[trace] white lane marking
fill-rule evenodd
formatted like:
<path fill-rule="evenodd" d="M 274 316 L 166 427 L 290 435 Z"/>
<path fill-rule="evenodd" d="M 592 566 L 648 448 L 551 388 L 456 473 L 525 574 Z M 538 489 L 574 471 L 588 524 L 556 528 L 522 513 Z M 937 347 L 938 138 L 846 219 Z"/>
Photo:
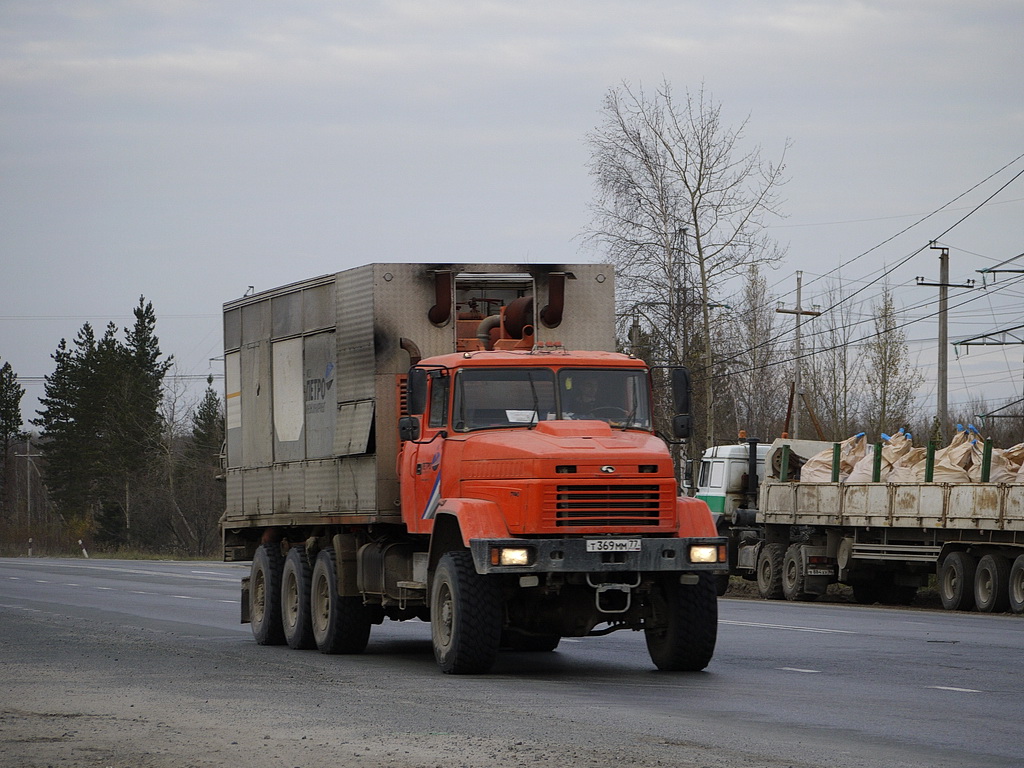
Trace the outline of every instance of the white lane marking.
<path fill-rule="evenodd" d="M 51 583 L 50 581 L 46 580 L 37 579 L 36 578 L 35 583 L 39 583 L 46 584 Z"/>
<path fill-rule="evenodd" d="M 114 589 L 113 587 L 99 586 L 98 586 L 94 588 L 105 591 L 113 591 Z"/>
<path fill-rule="evenodd" d="M 82 586 L 76 583 L 65 583 L 61 585 L 63 586 L 70 587 L 79 587 Z"/>
<path fill-rule="evenodd" d="M 807 669 L 788 667 L 781 667 L 777 670 L 784 671 L 788 671 L 802 673 L 806 673 L 813 674 L 820 673 L 820 670 Z"/>
<path fill-rule="evenodd" d="M 949 691 L 955 692 L 972 693 L 981 693 L 982 691 L 974 689 L 970 689 L 957 687 L 941 686 L 926 686 L 930 689 Z"/>
<path fill-rule="evenodd" d="M 779 625 L 763 623 L 722 620 L 720 620 L 720 624 L 771 629 L 778 629 L 794 631 L 831 634 L 859 634 L 852 631 L 818 628 L 784 625 Z"/>

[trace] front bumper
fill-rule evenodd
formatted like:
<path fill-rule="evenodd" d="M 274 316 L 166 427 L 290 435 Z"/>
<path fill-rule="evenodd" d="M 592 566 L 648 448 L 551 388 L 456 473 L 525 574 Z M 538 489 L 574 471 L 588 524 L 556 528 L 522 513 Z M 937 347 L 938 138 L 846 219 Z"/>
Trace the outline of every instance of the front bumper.
<path fill-rule="evenodd" d="M 701 572 L 721 575 L 728 573 L 728 558 L 720 555 L 715 562 L 693 562 L 690 557 L 691 546 L 713 547 L 722 555 L 726 554 L 727 539 L 723 537 L 703 537 L 699 538 L 641 538 L 639 551 L 615 551 L 587 552 L 587 538 L 559 539 L 474 539 L 469 542 L 477 573 L 525 574 L 548 573 L 647 572 Z M 530 555 L 528 563 L 523 565 L 501 565 L 494 562 L 491 553 L 496 549 L 527 549 Z M 606 539 L 594 536 L 591 540 Z"/>

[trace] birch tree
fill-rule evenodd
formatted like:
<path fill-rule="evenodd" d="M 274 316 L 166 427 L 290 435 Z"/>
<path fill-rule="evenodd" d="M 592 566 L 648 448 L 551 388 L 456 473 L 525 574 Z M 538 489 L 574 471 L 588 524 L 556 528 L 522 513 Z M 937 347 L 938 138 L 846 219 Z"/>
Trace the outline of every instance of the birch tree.
<path fill-rule="evenodd" d="M 747 120 L 734 127 L 723 124 L 720 105 L 703 88 L 677 101 L 667 80 L 652 93 L 624 84 L 610 89 L 605 96 L 599 126 L 587 136 L 592 155 L 589 165 L 596 187 L 588 239 L 606 250 L 620 277 L 620 315 L 643 321 L 658 339 L 657 363 L 688 363 L 695 373 L 695 400 L 703 412 L 698 421 L 699 448 L 714 441 L 714 393 L 711 374 L 714 368 L 714 300 L 726 281 L 753 263 L 769 263 L 781 258 L 781 250 L 764 234 L 766 219 L 777 214 L 786 145 L 777 163 L 763 161 L 760 148 L 744 149 Z M 698 330 L 692 337 L 686 334 L 690 327 Z"/>

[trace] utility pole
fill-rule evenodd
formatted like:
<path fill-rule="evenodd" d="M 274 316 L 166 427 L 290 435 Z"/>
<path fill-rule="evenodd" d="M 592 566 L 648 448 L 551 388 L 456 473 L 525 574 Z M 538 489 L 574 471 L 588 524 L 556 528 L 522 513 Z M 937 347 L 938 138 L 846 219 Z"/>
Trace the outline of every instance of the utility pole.
<path fill-rule="evenodd" d="M 801 334 L 802 316 L 820 316 L 820 311 L 806 310 L 802 309 L 802 271 L 796 271 L 796 278 L 797 283 L 796 292 L 796 302 L 795 309 L 786 309 L 780 306 L 775 311 L 779 313 L 796 315 L 795 338 L 794 390 L 792 400 L 793 407 L 792 412 L 792 430 L 791 435 L 793 439 L 799 439 L 799 427 L 800 403 L 804 398 L 801 379 L 801 363 L 802 353 Z"/>
<path fill-rule="evenodd" d="M 948 288 L 974 288 L 975 280 L 969 280 L 961 284 L 950 284 L 949 279 L 949 249 L 938 245 L 933 240 L 928 247 L 933 250 L 939 250 L 940 273 L 938 282 L 927 282 L 924 277 L 918 276 L 915 281 L 918 286 L 937 287 L 939 288 L 937 396 L 937 416 L 940 434 L 944 441 L 948 414 Z"/>

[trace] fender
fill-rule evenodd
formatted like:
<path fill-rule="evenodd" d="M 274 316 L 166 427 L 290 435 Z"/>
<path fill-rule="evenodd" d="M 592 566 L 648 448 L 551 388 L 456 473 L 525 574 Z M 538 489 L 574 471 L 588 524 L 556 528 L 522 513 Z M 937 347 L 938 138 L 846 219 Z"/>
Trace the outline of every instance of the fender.
<path fill-rule="evenodd" d="M 437 511 L 438 519 L 442 515 L 449 515 L 457 520 L 463 543 L 469 549 L 471 539 L 494 539 L 511 538 L 504 515 L 499 505 L 492 501 L 462 498 L 448 498 L 443 500 Z"/>
<path fill-rule="evenodd" d="M 679 526 L 677 535 L 684 538 L 693 537 L 716 537 L 720 535 L 716 527 L 714 519 L 709 507 L 705 502 L 692 497 L 678 497 L 676 501 L 676 508 Z"/>

